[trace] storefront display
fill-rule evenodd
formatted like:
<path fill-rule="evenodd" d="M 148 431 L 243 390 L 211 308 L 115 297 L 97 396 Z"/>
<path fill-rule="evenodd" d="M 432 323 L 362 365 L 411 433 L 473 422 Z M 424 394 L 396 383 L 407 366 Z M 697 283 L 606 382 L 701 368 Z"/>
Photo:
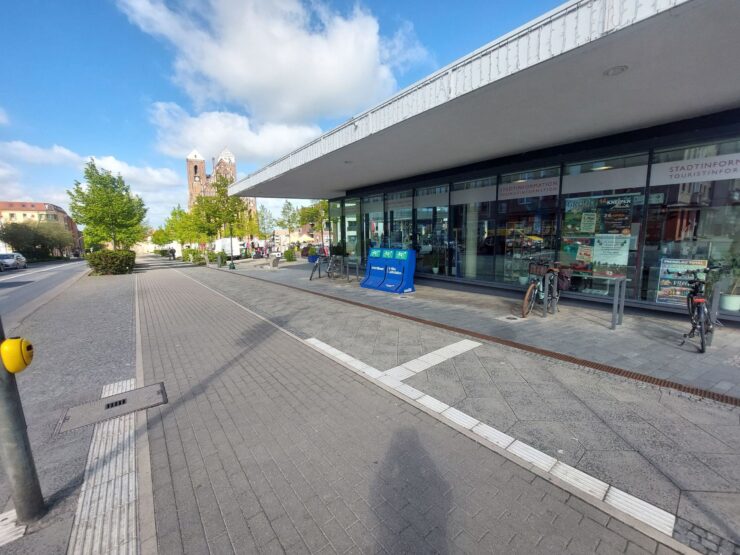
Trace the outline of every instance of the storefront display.
<path fill-rule="evenodd" d="M 678 309 L 683 307 L 687 286 L 674 272 L 708 264 L 722 266 L 722 271 L 711 275 L 709 289 L 719 287 L 721 314 L 737 313 L 740 301 L 740 139 L 639 152 L 623 156 L 517 172 L 460 180 L 380 193 L 376 189 L 360 199 L 350 198 L 329 203 L 332 243 L 354 253 L 368 253 L 368 249 L 381 247 L 416 250 L 416 272 L 522 288 L 529 280 L 528 269 L 530 260 L 557 261 L 572 272 L 569 293 L 610 298 L 616 278 L 626 278 L 628 301 Z"/>

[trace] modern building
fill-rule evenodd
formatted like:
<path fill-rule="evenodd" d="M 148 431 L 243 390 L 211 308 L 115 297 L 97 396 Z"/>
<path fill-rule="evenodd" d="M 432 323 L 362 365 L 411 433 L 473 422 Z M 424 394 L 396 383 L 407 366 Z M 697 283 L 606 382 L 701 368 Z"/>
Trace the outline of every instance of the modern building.
<path fill-rule="evenodd" d="M 232 185 L 231 195 L 330 199 L 331 240 L 349 255 L 365 258 L 370 247 L 415 248 L 418 273 L 441 279 L 523 289 L 532 257 L 555 260 L 572 269 L 571 295 L 597 300 L 611 297 L 615 277 L 626 276 L 628 304 L 685 311 L 686 282 L 669 272 L 716 262 L 725 266 L 720 283 L 724 316 L 739 317 L 740 287 L 740 66 L 739 1 L 733 0 L 572 0 L 399 92 L 395 96 Z"/>
<path fill-rule="evenodd" d="M 216 159 L 212 159 L 212 173 L 207 175 L 205 159 L 195 149 L 186 157 L 186 170 L 188 182 L 188 209 L 191 209 L 197 196 L 211 196 L 215 194 L 214 182 L 219 177 L 225 177 L 230 182 L 234 182 L 237 177 L 236 157 L 228 149 L 224 149 Z M 246 197 L 244 201 L 250 211 L 256 211 L 256 200 L 252 197 Z"/>
<path fill-rule="evenodd" d="M 0 201 L 0 227 L 12 223 L 35 222 L 57 222 L 64 226 L 73 236 L 74 244 L 71 248 L 69 253 L 59 253 L 62 254 L 71 254 L 72 250 L 82 251 L 82 236 L 72 218 L 59 206 L 48 203 L 25 201 Z M 10 252 L 9 247 L 3 243 L 0 243 L 0 252 Z"/>

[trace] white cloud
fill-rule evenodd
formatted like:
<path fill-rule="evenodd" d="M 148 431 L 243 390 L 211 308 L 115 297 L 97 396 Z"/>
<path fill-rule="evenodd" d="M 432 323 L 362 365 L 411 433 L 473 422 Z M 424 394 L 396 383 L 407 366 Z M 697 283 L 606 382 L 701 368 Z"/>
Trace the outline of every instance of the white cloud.
<path fill-rule="evenodd" d="M 9 157 L 15 160 L 32 164 L 58 165 L 65 164 L 79 165 L 83 160 L 79 155 L 64 147 L 55 144 L 51 147 L 47 148 L 39 147 L 18 140 L 0 143 L 0 152 L 3 157 Z"/>
<path fill-rule="evenodd" d="M 0 191 L 3 191 L 0 195 L 0 200 L 5 200 L 9 201 L 16 200 L 30 200 L 20 183 L 20 173 L 15 167 L 8 163 L 0 161 Z"/>
<path fill-rule="evenodd" d="M 347 16 L 334 11 L 319 0 L 304 3 L 300 0 L 208 0 L 204 2 L 181 2 L 170 6 L 163 0 L 118 0 L 118 5 L 131 21 L 146 33 L 163 38 L 175 47 L 174 78 L 201 107 L 208 101 L 238 103 L 260 121 L 314 121 L 320 117 L 344 117 L 383 99 L 397 88 L 392 69 L 403 70 L 409 63 L 426 58 L 426 51 L 416 38 L 410 24 L 404 24 L 391 39 L 381 37 L 378 21 L 369 13 L 357 5 Z"/>
<path fill-rule="evenodd" d="M 205 157 L 217 154 L 227 147 L 236 155 L 238 161 L 250 163 L 265 163 L 297 148 L 319 135 L 322 130 L 317 126 L 268 123 L 255 128 L 248 117 L 230 112 L 204 112 L 195 116 L 191 115 L 175 103 L 161 103 L 154 103 L 151 118 L 157 129 L 158 147 L 160 151 L 170 156 L 183 160 L 194 147 Z"/>
<path fill-rule="evenodd" d="M 1 107 L 0 108 L 0 125 L 5 125 L 9 124 L 9 119 L 5 110 Z"/>
<path fill-rule="evenodd" d="M 178 203 L 185 204 L 187 200 L 187 186 L 185 178 L 170 168 L 132 165 L 113 156 L 84 156 L 58 145 L 47 148 L 29 144 L 21 141 L 0 142 L 0 200 L 35 200 L 54 203 L 66 207 L 69 199 L 66 194 L 67 186 L 50 186 L 42 184 L 49 181 L 48 177 L 41 179 L 37 176 L 26 177 L 18 165 L 51 167 L 52 175 L 65 175 L 61 180 L 71 186 L 74 177 L 81 181 L 84 164 L 92 158 L 99 169 L 105 169 L 116 175 L 121 175 L 134 192 L 143 198 L 149 210 L 149 219 L 153 225 L 159 225 L 174 205 Z"/>
<path fill-rule="evenodd" d="M 92 157 L 97 167 L 105 169 L 116 175 L 120 174 L 129 185 L 134 189 L 142 191 L 158 191 L 175 187 L 185 187 L 184 179 L 174 171 L 168 168 L 153 168 L 149 166 L 133 166 L 119 160 L 112 156 L 105 156 L 101 157 Z"/>

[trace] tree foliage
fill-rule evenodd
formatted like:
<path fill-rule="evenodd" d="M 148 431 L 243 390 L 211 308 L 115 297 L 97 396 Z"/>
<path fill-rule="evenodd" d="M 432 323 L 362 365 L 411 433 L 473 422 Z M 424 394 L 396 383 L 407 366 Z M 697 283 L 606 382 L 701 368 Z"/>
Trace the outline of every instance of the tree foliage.
<path fill-rule="evenodd" d="M 222 235 L 223 231 L 230 225 L 237 224 L 247 208 L 241 198 L 228 195 L 228 188 L 230 183 L 229 179 L 223 176 L 219 176 L 214 183 L 215 194 L 211 196 L 198 196 L 192 210 L 192 214 L 195 219 L 197 229 L 210 240 Z"/>
<path fill-rule="evenodd" d="M 170 216 L 166 219 L 164 228 L 168 236 L 173 240 L 178 242 L 182 246 L 189 244 L 196 244 L 201 242 L 205 242 L 206 238 L 199 230 L 193 215 L 187 212 L 179 206 L 172 209 Z"/>
<path fill-rule="evenodd" d="M 84 174 L 85 185 L 76 180 L 72 190 L 67 191 L 70 198 L 70 209 L 72 217 L 76 222 L 85 226 L 84 235 L 86 244 L 95 243 L 111 242 L 114 249 L 127 249 L 146 236 L 147 231 L 144 221 L 147 210 L 142 199 L 131 193 L 130 189 L 121 176 L 114 176 L 107 170 L 97 168 L 94 161 L 90 160 L 85 167 Z"/>
<path fill-rule="evenodd" d="M 314 224 L 314 230 L 318 229 L 321 236 L 321 241 L 323 245 L 324 222 L 328 219 L 328 200 L 316 200 L 309 205 L 301 208 L 298 211 L 299 224 L 302 225 Z"/>
<path fill-rule="evenodd" d="M 21 223 L 10 223 L 0 228 L 0 240 L 10 245 L 14 251 L 19 252 L 30 258 L 40 258 L 62 254 L 64 250 L 74 245 L 74 239 L 72 233 L 61 224 L 56 222 L 25 222 Z"/>
<path fill-rule="evenodd" d="M 299 215 L 298 210 L 294 208 L 292 204 L 289 200 L 285 200 L 281 210 L 280 219 L 277 221 L 277 225 L 288 230 L 289 236 L 299 225 Z"/>
<path fill-rule="evenodd" d="M 272 233 L 275 227 L 275 221 L 273 215 L 266 206 L 263 205 L 259 207 L 258 214 L 258 225 L 260 238 L 265 239 Z"/>
<path fill-rule="evenodd" d="M 163 246 L 171 242 L 172 240 L 171 236 L 165 228 L 157 228 L 152 234 L 152 241 L 155 245 L 159 246 Z"/>

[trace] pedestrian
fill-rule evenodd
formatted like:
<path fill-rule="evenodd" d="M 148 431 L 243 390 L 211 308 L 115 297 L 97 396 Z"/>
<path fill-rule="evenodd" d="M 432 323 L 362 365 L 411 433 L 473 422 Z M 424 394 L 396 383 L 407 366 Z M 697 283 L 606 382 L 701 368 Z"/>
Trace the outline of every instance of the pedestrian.
<path fill-rule="evenodd" d="M 175 256 L 176 252 L 174 248 L 172 247 L 169 249 L 170 259 L 174 261 L 176 259 Z"/>

